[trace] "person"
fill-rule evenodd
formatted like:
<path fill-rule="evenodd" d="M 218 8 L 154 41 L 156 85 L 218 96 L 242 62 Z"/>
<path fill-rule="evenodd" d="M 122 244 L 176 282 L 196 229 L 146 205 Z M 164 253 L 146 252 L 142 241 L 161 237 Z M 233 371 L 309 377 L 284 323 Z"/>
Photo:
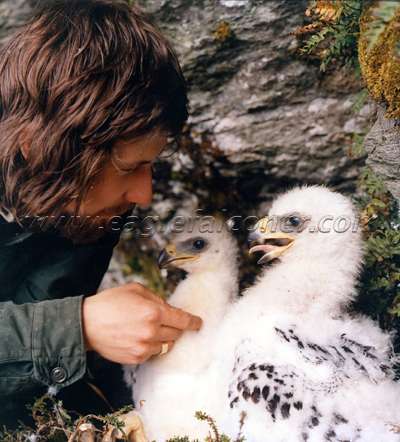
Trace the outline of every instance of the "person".
<path fill-rule="evenodd" d="M 176 340 L 187 330 L 200 330 L 201 318 L 173 307 L 142 285 L 133 283 L 97 292 L 121 232 L 110 220 L 120 215 L 125 222 L 134 205 L 148 206 L 152 198 L 152 164 L 168 145 L 168 139 L 178 137 L 188 116 L 188 103 L 185 81 L 176 56 L 170 44 L 142 11 L 122 0 L 54 0 L 40 3 L 32 17 L 0 50 L 0 215 L 0 423 L 12 423 L 26 414 L 25 404 L 52 387 L 58 391 L 82 379 L 87 371 L 87 352 L 93 350 L 106 359 L 121 364 L 141 363 L 154 355 L 171 350 Z"/>

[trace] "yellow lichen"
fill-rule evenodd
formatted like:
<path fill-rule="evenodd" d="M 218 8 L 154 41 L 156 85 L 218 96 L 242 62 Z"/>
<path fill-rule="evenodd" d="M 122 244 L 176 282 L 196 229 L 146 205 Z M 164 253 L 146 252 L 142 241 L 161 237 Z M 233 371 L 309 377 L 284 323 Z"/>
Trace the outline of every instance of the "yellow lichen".
<path fill-rule="evenodd" d="M 371 95 L 375 100 L 386 103 L 387 108 L 386 117 L 391 118 L 400 118 L 400 51 L 399 47 L 400 37 L 400 6 L 391 20 L 385 24 L 383 29 L 376 41 L 371 47 L 369 35 L 372 27 L 377 26 L 376 20 L 379 20 L 373 13 L 373 6 L 365 11 L 360 22 L 359 57 L 361 71 L 367 87 Z"/>
<path fill-rule="evenodd" d="M 229 23 L 225 21 L 221 21 L 217 26 L 214 32 L 213 33 L 214 38 L 220 42 L 222 43 L 232 38 L 234 34 Z"/>

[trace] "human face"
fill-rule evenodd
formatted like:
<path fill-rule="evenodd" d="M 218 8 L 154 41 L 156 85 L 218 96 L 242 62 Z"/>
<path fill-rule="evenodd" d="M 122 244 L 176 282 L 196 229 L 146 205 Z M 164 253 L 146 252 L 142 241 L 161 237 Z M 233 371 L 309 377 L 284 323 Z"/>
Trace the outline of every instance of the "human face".
<path fill-rule="evenodd" d="M 167 143 L 167 135 L 160 131 L 155 131 L 131 141 L 119 141 L 114 145 L 111 157 L 89 190 L 86 197 L 82 203 L 78 215 L 104 218 L 120 215 L 135 206 L 146 207 L 152 202 L 152 163 Z M 75 207 L 72 201 L 67 207 L 67 213 L 73 213 Z"/>

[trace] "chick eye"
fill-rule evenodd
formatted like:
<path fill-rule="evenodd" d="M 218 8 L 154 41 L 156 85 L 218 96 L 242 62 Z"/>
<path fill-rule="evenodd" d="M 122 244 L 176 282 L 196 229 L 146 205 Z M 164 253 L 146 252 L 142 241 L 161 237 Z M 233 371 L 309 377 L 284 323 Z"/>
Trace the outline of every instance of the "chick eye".
<path fill-rule="evenodd" d="M 193 242 L 193 246 L 196 250 L 200 250 L 204 248 L 205 244 L 205 241 L 201 239 L 198 239 Z"/>
<path fill-rule="evenodd" d="M 301 218 L 297 216 L 289 216 L 288 218 L 288 222 L 289 222 L 291 226 L 296 227 L 298 227 L 301 223 Z"/>

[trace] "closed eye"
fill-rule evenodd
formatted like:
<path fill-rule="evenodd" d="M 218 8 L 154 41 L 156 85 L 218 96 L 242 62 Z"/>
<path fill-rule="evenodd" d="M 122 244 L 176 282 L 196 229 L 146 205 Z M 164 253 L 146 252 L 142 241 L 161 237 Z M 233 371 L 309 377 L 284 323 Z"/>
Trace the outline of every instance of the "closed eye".
<path fill-rule="evenodd" d="M 142 166 L 149 165 L 149 164 L 152 165 L 152 161 L 142 161 L 129 168 L 124 168 L 120 166 L 117 166 L 114 161 L 114 166 L 116 169 L 119 175 L 124 175 L 131 174 L 135 172 L 141 168 Z"/>

